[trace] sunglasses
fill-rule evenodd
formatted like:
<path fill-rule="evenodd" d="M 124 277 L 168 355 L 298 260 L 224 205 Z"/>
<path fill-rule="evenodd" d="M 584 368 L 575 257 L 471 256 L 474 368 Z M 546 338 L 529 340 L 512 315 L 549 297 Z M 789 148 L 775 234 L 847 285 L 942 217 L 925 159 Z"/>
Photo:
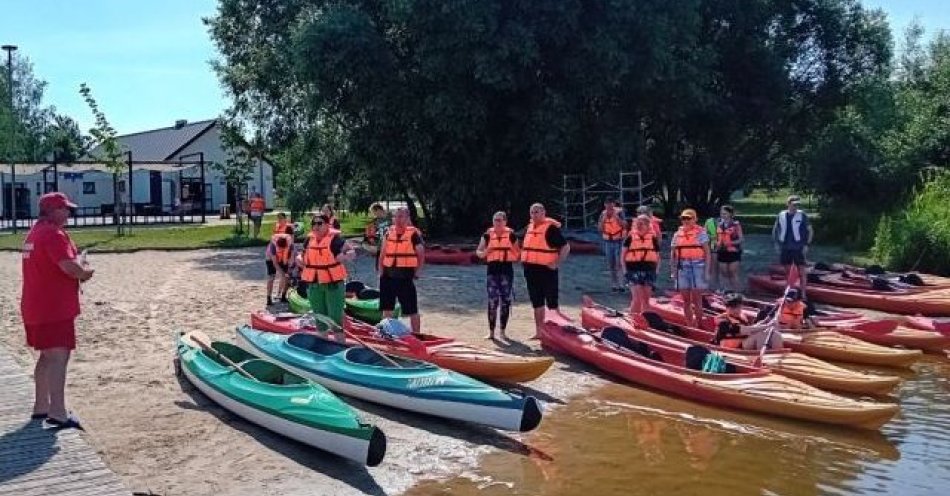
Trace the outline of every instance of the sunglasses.
<path fill-rule="evenodd" d="M 694 218 L 690 216 L 682 216 L 681 215 L 680 220 L 693 220 Z"/>
<path fill-rule="evenodd" d="M 318 226 L 325 225 L 325 222 L 321 221 L 317 221 L 319 222 L 314 222 L 313 225 Z"/>

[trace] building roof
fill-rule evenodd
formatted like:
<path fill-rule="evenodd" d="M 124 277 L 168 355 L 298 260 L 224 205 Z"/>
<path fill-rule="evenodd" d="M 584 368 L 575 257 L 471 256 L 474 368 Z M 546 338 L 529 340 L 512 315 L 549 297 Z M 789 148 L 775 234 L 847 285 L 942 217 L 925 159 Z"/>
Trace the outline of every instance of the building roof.
<path fill-rule="evenodd" d="M 210 129 L 218 122 L 215 118 L 191 123 L 185 123 L 164 128 L 117 136 L 120 147 L 124 150 L 131 151 L 134 161 L 161 161 L 170 160 L 183 149 Z M 98 146 L 89 153 L 95 157 L 99 151 Z"/>

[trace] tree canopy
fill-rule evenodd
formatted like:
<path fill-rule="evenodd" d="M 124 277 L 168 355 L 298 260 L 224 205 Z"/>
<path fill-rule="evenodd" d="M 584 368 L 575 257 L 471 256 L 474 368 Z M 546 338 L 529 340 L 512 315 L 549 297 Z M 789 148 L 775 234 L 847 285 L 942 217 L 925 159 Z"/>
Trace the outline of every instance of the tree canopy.
<path fill-rule="evenodd" d="M 409 0 L 405 1 L 221 0 L 217 16 L 207 20 L 222 57 L 216 68 L 234 103 L 230 113 L 260 129 L 283 166 L 282 183 L 298 208 L 321 202 L 335 184 L 357 207 L 382 196 L 418 200 L 431 229 L 478 230 L 492 210 L 506 209 L 522 220 L 528 203 L 550 197 L 562 173 L 604 174 L 639 168 L 658 183 L 661 200 L 670 208 L 687 204 L 707 211 L 752 180 L 764 176 L 804 147 L 813 131 L 822 126 L 863 89 L 865 80 L 886 77 L 890 69 L 890 34 L 882 13 L 866 10 L 856 0 L 682 0 L 567 0 L 549 3 L 530 0 Z"/>

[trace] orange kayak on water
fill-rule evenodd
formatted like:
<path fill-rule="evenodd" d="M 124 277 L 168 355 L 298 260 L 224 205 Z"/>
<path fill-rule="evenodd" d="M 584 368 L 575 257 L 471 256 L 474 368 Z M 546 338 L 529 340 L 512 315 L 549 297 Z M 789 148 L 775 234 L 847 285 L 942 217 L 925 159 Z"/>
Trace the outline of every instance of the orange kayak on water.
<path fill-rule="evenodd" d="M 808 298 L 815 301 L 835 305 L 864 308 L 899 314 L 919 314 L 929 316 L 950 316 L 950 289 L 924 289 L 916 288 L 910 289 L 898 288 L 888 291 L 835 287 L 819 283 L 808 284 L 807 291 Z M 783 276 L 771 275 L 753 275 L 748 278 L 749 287 L 777 294 L 783 293 L 787 284 Z"/>
<path fill-rule="evenodd" d="M 553 363 L 553 356 L 525 357 L 471 345 L 450 338 L 424 334 L 417 336 L 406 336 L 395 339 L 384 337 L 373 326 L 345 316 L 344 327 L 349 333 L 371 346 L 387 353 L 426 361 L 460 373 L 485 380 L 510 383 L 531 381 L 545 373 Z M 251 313 L 251 327 L 270 332 L 290 334 L 314 329 L 301 316 L 292 314 L 277 315 L 262 311 Z M 347 336 L 347 344 L 358 344 L 355 339 Z"/>
<path fill-rule="evenodd" d="M 703 346 L 693 346 L 685 350 L 656 343 L 635 340 L 618 328 L 609 328 L 599 332 L 587 331 L 550 312 L 539 336 L 545 349 L 572 356 L 610 374 L 643 386 L 702 403 L 790 418 L 868 429 L 877 429 L 890 420 L 900 409 L 897 404 L 854 400 L 818 389 L 796 380 L 726 359 L 724 371 L 716 373 L 702 372 L 702 363 L 710 351 Z"/>

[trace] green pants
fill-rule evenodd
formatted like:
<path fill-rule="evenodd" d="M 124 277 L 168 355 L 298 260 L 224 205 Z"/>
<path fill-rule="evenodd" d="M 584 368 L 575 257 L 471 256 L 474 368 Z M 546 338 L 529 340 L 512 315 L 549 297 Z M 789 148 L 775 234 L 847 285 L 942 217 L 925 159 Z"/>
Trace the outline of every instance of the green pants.
<path fill-rule="evenodd" d="M 308 298 L 312 312 L 326 316 L 330 318 L 339 325 L 343 325 L 343 319 L 345 299 L 345 284 L 341 282 L 327 284 L 313 283 L 309 284 L 308 289 Z"/>

